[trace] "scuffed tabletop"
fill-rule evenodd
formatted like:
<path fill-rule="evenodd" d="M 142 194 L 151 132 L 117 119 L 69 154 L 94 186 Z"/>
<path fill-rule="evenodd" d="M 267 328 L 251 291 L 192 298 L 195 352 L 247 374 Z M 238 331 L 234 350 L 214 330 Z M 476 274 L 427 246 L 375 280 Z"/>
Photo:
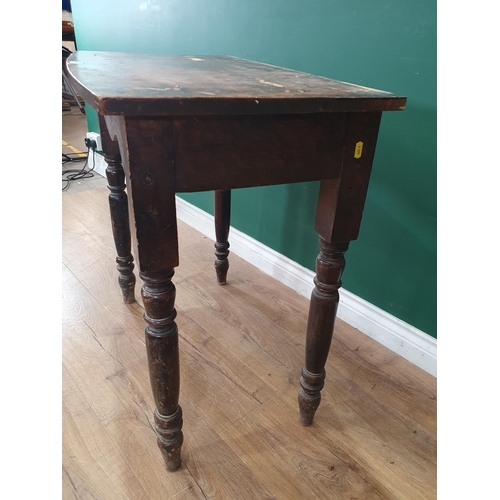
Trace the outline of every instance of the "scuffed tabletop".
<path fill-rule="evenodd" d="M 228 56 L 171 55 L 166 56 L 109 52 L 76 51 L 67 60 L 68 73 L 79 93 L 95 110 L 104 115 L 122 114 L 133 115 L 246 114 L 391 111 L 404 109 L 406 98 L 382 91 L 266 64 Z"/>

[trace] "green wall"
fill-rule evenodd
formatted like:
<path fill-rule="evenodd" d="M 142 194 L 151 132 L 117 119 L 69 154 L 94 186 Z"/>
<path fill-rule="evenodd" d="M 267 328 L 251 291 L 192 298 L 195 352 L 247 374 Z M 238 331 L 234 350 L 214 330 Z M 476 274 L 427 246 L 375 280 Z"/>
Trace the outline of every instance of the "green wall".
<path fill-rule="evenodd" d="M 343 282 L 346 289 L 436 338 L 436 2 L 427 0 L 416 2 L 408 0 L 314 0 L 306 2 L 295 0 L 146 0 L 142 3 L 129 0 L 72 0 L 74 22 L 79 49 L 165 54 L 233 55 L 388 91 L 409 97 L 406 110 L 383 115 L 372 177 L 359 238 L 349 249 Z M 313 271 L 318 248 L 317 237 L 313 229 L 317 183 L 302 184 L 238 190 L 233 191 L 232 225 Z M 186 200 L 213 214 L 212 193 L 183 194 Z M 90 130 L 98 131 L 96 115 L 90 110 L 88 117 Z"/>

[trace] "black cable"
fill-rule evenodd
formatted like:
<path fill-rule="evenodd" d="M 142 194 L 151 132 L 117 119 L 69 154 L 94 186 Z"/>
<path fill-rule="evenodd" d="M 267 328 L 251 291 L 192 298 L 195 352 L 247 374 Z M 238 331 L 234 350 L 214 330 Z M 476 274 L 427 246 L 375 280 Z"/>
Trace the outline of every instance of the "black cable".
<path fill-rule="evenodd" d="M 85 160 L 84 166 L 80 169 L 67 169 L 62 171 L 62 175 L 67 177 L 62 179 L 62 182 L 66 182 L 65 186 L 61 189 L 66 192 L 69 188 L 72 181 L 81 179 L 90 178 L 94 176 L 93 172 L 95 164 L 95 149 L 92 149 L 93 155 L 93 164 L 91 169 L 86 170 L 88 163 L 88 157 L 90 149 L 89 147 L 86 154 L 86 157 L 71 158 L 70 155 L 63 154 L 63 164 L 70 162 L 77 161 L 81 161 Z M 66 156 L 66 161 L 64 158 Z"/>
<path fill-rule="evenodd" d="M 82 161 L 87 160 L 88 156 L 87 154 L 73 153 L 68 154 L 62 153 L 62 163 L 65 164 L 65 163 Z"/>

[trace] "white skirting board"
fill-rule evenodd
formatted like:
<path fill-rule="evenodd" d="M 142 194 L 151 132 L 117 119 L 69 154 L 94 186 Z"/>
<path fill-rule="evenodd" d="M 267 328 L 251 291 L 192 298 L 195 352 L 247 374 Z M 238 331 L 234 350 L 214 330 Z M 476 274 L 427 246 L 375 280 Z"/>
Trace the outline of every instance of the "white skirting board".
<path fill-rule="evenodd" d="M 437 376 L 437 342 L 434 338 L 346 290 L 341 287 L 338 317 L 399 355 L 433 375 Z M 261 270 L 309 299 L 313 288 L 314 272 L 302 266 L 231 226 L 229 239 L 230 243 L 230 251 L 254 265 Z M 177 217 L 211 239 L 215 238 L 214 220 L 212 216 L 177 196 Z"/>

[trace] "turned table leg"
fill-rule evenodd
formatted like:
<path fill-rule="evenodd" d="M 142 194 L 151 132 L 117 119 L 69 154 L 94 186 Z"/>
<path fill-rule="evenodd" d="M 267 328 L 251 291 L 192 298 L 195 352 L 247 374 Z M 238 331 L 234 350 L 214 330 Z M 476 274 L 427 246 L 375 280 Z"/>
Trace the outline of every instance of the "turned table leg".
<path fill-rule="evenodd" d="M 228 256 L 229 252 L 229 244 L 228 239 L 230 224 L 231 194 L 231 190 L 219 190 L 214 192 L 215 233 L 216 231 L 215 254 L 216 258 L 215 263 L 215 267 L 217 279 L 219 285 L 225 285 L 229 266 Z"/>
<path fill-rule="evenodd" d="M 341 277 L 345 264 L 344 254 L 348 247 L 349 242 L 332 244 L 320 238 L 320 253 L 317 258 L 315 284 L 311 297 L 306 338 L 306 347 L 305 364 L 301 370 L 299 397 L 299 418 L 302 425 L 308 426 L 312 424 L 314 415 L 321 401 L 321 391 L 323 387 L 326 374 L 324 369 L 329 352 L 339 300 L 339 294 L 338 290 L 341 286 Z"/>
<path fill-rule="evenodd" d="M 182 411 L 179 405 L 180 379 L 178 333 L 175 317 L 175 287 L 172 281 L 174 270 L 179 264 L 174 172 L 172 123 L 170 118 L 159 119 L 138 117 L 106 116 L 106 123 L 111 133 L 117 137 L 122 155 L 129 188 L 129 199 L 135 232 L 136 253 L 143 286 L 141 292 L 145 310 L 144 317 L 146 323 L 145 334 L 151 387 L 156 407 L 154 414 L 157 442 L 169 471 L 176 471 L 181 466 L 181 449 L 183 441 L 182 424 Z"/>
<path fill-rule="evenodd" d="M 183 441 L 182 424 L 182 410 L 178 403 L 180 386 L 178 334 L 177 326 L 175 322 L 176 312 L 174 307 L 175 297 L 175 287 L 171 280 L 174 273 L 174 269 L 169 269 L 162 272 L 139 273 L 144 283 L 141 291 L 145 310 L 144 316 L 146 323 L 146 344 L 151 385 L 156 407 L 154 413 L 155 427 L 157 434 L 157 442 L 169 471 L 175 471 L 181 466 L 181 449 Z"/>
<path fill-rule="evenodd" d="M 122 165 L 118 144 L 114 141 L 112 141 L 107 130 L 104 118 L 100 115 L 99 120 L 103 153 L 104 158 L 107 164 L 106 175 L 108 182 L 108 189 L 110 190 L 109 201 L 112 229 L 117 254 L 116 261 L 119 274 L 118 279 L 119 285 L 122 291 L 123 297 L 125 303 L 131 303 L 135 302 L 134 292 L 135 288 L 136 278 L 133 272 L 134 266 L 134 260 L 131 251 L 131 237 L 129 221 L 128 201 L 126 192 L 125 175 Z"/>
<path fill-rule="evenodd" d="M 310 426 L 321 400 L 320 392 L 323 387 L 326 374 L 325 366 L 329 352 L 338 307 L 342 273 L 345 266 L 344 254 L 348 248 L 350 242 L 358 237 L 374 155 L 381 113 L 354 114 L 350 115 L 340 177 L 322 180 L 320 186 L 316 216 L 315 229 L 319 236 L 320 252 L 317 258 L 315 284 L 311 298 L 306 337 L 306 347 L 305 364 L 301 371 L 299 397 L 299 420 L 305 426 Z"/>

